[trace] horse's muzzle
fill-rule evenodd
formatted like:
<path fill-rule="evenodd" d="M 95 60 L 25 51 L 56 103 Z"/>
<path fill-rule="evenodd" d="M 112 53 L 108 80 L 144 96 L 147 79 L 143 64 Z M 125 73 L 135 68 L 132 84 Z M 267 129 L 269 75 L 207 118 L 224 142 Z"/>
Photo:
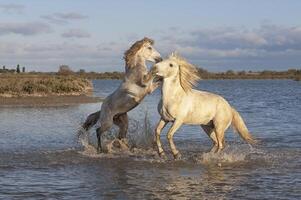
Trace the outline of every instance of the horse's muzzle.
<path fill-rule="evenodd" d="M 162 57 L 156 57 L 155 60 L 156 63 L 161 62 L 163 60 Z"/>
<path fill-rule="evenodd" d="M 154 65 L 151 69 L 151 74 L 154 76 L 157 74 L 158 70 L 156 65 Z"/>

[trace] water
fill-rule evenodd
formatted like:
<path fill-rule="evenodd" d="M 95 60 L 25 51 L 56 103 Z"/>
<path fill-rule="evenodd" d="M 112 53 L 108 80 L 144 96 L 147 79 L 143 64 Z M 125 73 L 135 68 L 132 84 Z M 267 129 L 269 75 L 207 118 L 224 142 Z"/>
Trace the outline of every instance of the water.
<path fill-rule="evenodd" d="M 149 130 L 158 120 L 157 105 L 159 98 L 159 90 L 147 97 L 141 105 L 129 113 L 131 126 L 129 141 L 132 146 L 134 142 L 138 148 L 124 151 L 114 151 L 108 154 L 96 154 L 94 148 L 90 145 L 85 148 L 79 143 L 76 137 L 76 131 L 87 115 L 99 108 L 101 104 L 86 104 L 75 106 L 32 108 L 0 108 L 0 199 L 182 199 L 301 199 L 301 193 L 301 83 L 288 80 L 214 80 L 201 82 L 199 88 L 221 94 L 241 113 L 253 135 L 261 140 L 261 145 L 252 148 L 240 140 L 238 135 L 229 130 L 226 137 L 227 147 L 223 153 L 219 155 L 205 153 L 212 147 L 210 141 L 204 132 L 195 126 L 183 126 L 175 135 L 175 143 L 183 155 L 183 159 L 179 161 L 173 161 L 166 141 L 166 128 L 162 135 L 163 144 L 170 159 L 164 160 L 160 159 L 150 145 L 150 135 L 144 132 L 144 118 L 146 111 L 150 122 Z M 99 80 L 94 82 L 96 96 L 106 96 L 119 85 L 119 81 Z M 95 144 L 94 130 L 91 130 L 90 141 Z"/>

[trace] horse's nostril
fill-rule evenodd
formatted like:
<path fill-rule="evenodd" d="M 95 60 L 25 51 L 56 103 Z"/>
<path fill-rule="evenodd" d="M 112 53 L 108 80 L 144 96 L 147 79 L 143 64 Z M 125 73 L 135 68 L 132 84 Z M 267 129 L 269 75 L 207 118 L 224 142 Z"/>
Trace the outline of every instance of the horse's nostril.
<path fill-rule="evenodd" d="M 160 57 L 156 57 L 158 58 L 155 58 L 156 63 L 161 62 L 163 59 Z"/>

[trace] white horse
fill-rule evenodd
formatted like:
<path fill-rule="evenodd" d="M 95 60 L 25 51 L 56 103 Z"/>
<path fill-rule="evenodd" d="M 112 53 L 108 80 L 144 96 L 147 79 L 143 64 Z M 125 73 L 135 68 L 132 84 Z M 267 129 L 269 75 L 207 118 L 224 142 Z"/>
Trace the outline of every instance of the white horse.
<path fill-rule="evenodd" d="M 169 121 L 173 123 L 167 134 L 167 138 L 171 149 L 175 159 L 181 158 L 181 156 L 173 141 L 173 135 L 182 124 L 200 125 L 212 140 L 214 144 L 211 150 L 213 152 L 219 152 L 223 149 L 225 144 L 224 139 L 225 132 L 231 124 L 232 124 L 243 139 L 249 143 L 253 144 L 256 142 L 250 134 L 240 114 L 221 96 L 211 93 L 192 89 L 196 82 L 200 79 L 196 68 L 178 55 L 172 54 L 169 58 L 158 63 L 153 66 L 152 71 L 153 75 L 160 76 L 163 80 L 161 101 L 158 106 L 158 110 L 161 118 L 155 130 L 158 152 L 160 156 L 165 156 L 160 139 L 160 135 L 161 131 Z"/>
<path fill-rule="evenodd" d="M 143 38 L 143 39 L 135 42 L 124 54 L 125 64 L 125 78 L 117 89 L 104 100 L 100 111 L 90 114 L 83 125 L 84 130 L 88 130 L 98 122 L 99 122 L 100 126 L 97 130 L 98 147 L 98 151 L 101 152 L 101 135 L 115 124 L 119 127 L 119 139 L 125 138 L 128 128 L 128 119 L 127 112 L 139 105 L 146 95 L 154 91 L 159 86 L 160 82 L 153 82 L 153 75 L 147 71 L 146 60 L 154 63 L 162 60 L 161 56 L 157 50 L 153 47 L 154 41 L 148 38 Z M 79 134 L 81 134 L 81 130 Z"/>

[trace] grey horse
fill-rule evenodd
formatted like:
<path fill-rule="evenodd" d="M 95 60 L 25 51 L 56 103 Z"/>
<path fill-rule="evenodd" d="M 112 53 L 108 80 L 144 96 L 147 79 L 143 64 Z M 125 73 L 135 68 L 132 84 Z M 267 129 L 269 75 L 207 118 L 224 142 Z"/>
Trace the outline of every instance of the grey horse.
<path fill-rule="evenodd" d="M 146 95 L 153 92 L 158 87 L 160 83 L 153 80 L 151 73 L 147 71 L 146 60 L 155 63 L 162 61 L 161 55 L 153 48 L 154 41 L 146 37 L 136 42 L 125 52 L 124 57 L 126 66 L 125 67 L 125 75 L 124 79 L 118 88 L 104 100 L 100 111 L 90 114 L 86 120 L 82 127 L 87 131 L 99 121 L 100 127 L 96 130 L 98 143 L 98 152 L 102 152 L 101 145 L 101 135 L 112 127 L 113 123 L 119 127 L 119 139 L 125 138 L 128 130 L 128 119 L 127 112 L 139 105 Z"/>

